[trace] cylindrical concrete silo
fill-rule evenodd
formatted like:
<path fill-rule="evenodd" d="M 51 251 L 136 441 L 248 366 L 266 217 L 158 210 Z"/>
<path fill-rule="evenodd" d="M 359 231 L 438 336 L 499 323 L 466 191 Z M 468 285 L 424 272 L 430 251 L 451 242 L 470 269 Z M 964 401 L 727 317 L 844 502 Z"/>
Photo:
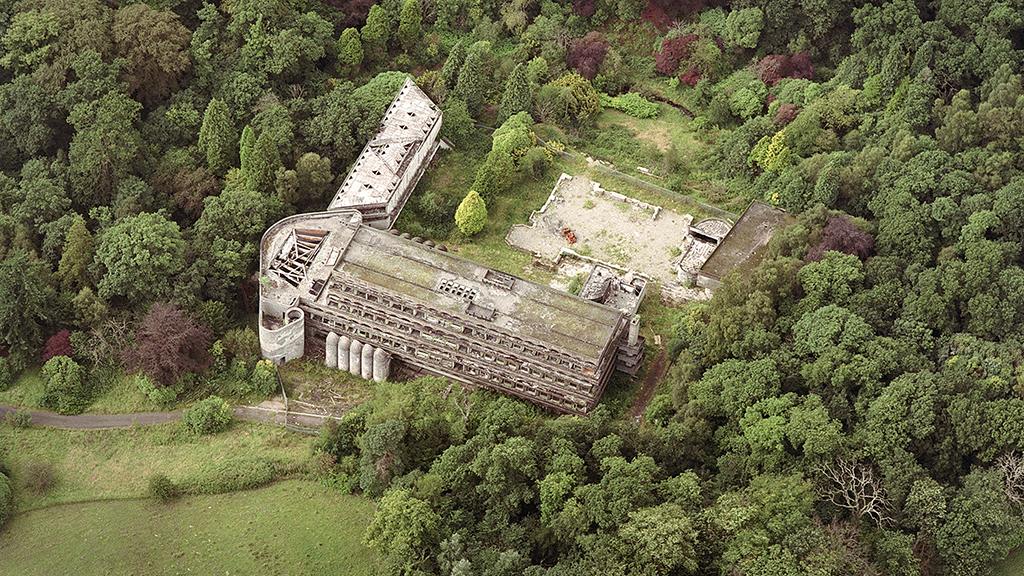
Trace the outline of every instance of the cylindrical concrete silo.
<path fill-rule="evenodd" d="M 337 334 L 331 331 L 326 337 L 325 350 L 325 365 L 331 368 L 337 368 L 338 357 L 337 353 L 337 349 L 339 338 Z"/>
<path fill-rule="evenodd" d="M 373 357 L 375 348 L 369 344 L 363 346 L 361 353 L 361 377 L 367 380 L 371 379 L 373 375 Z"/>
<path fill-rule="evenodd" d="M 373 364 L 373 380 L 377 382 L 384 382 L 389 376 L 391 355 L 382 349 L 378 348 L 374 351 Z"/>
<path fill-rule="evenodd" d="M 349 357 L 349 373 L 355 376 L 361 376 L 361 354 L 363 346 L 361 342 L 353 339 L 350 344 Z"/>
<path fill-rule="evenodd" d="M 336 354 L 337 352 L 337 366 L 339 370 L 349 371 L 349 358 L 351 341 L 349 337 L 345 336 L 341 336 L 338 340 Z"/>

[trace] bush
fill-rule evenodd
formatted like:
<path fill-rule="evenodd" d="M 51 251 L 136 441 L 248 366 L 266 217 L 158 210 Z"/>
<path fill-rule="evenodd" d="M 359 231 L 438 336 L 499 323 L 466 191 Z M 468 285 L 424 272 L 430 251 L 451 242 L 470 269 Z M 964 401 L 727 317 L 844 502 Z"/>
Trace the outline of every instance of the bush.
<path fill-rule="evenodd" d="M 12 369 L 10 361 L 7 357 L 0 357 L 0 391 L 8 389 L 14 383 L 14 373 Z"/>
<path fill-rule="evenodd" d="M 62 356 L 73 357 L 74 355 L 70 337 L 70 332 L 67 330 L 61 330 L 50 337 L 45 343 L 41 358 L 44 363 L 56 356 Z"/>
<path fill-rule="evenodd" d="M 1 528 L 12 515 L 14 511 L 13 496 L 13 491 L 11 487 L 9 478 L 0 471 L 0 526 Z"/>
<path fill-rule="evenodd" d="M 461 233 L 468 237 L 477 234 L 485 227 L 487 220 L 487 210 L 485 202 L 476 191 L 470 190 L 458 207 L 454 216 L 456 224 Z"/>
<path fill-rule="evenodd" d="M 164 387 L 158 386 L 150 378 L 143 374 L 136 374 L 135 376 L 137 385 L 139 389 L 150 401 L 159 406 L 166 407 L 172 404 L 177 398 L 178 391 L 173 387 Z"/>
<path fill-rule="evenodd" d="M 176 498 L 179 494 L 178 488 L 166 475 L 158 473 L 150 476 L 148 487 L 148 494 L 152 497 L 162 502 L 167 502 Z"/>
<path fill-rule="evenodd" d="M 232 418 L 232 409 L 226 401 L 217 396 L 211 396 L 198 402 L 184 412 L 182 418 L 183 425 L 190 432 L 197 435 L 217 433 L 224 430 L 230 425 Z"/>
<path fill-rule="evenodd" d="M 276 391 L 277 387 L 276 369 L 272 362 L 264 359 L 257 362 L 247 380 L 248 384 L 248 388 L 247 393 L 255 394 L 261 397 L 266 397 L 270 396 Z"/>
<path fill-rule="evenodd" d="M 601 102 L 602 106 L 618 110 L 623 112 L 631 116 L 642 119 L 649 119 L 657 117 L 659 113 L 659 108 L 657 104 L 649 101 L 639 94 L 631 92 L 624 94 L 612 97 L 606 94 L 601 94 Z"/>
<path fill-rule="evenodd" d="M 52 465 L 47 462 L 34 462 L 26 465 L 23 475 L 23 482 L 26 488 L 36 495 L 43 495 L 50 491 L 56 484 L 56 474 Z"/>
<path fill-rule="evenodd" d="M 65 356 L 55 356 L 46 362 L 43 367 L 44 385 L 44 404 L 62 414 L 79 413 L 87 405 L 89 398 L 88 387 L 82 367 L 69 357 Z"/>
<path fill-rule="evenodd" d="M 195 477 L 180 484 L 181 492 L 195 495 L 202 494 L 218 494 L 261 487 L 271 482 L 277 477 L 278 469 L 274 462 L 257 457 L 231 459 L 212 464 L 205 468 Z"/>
<path fill-rule="evenodd" d="M 26 410 L 17 410 L 9 413 L 5 416 L 5 421 L 9 426 L 17 428 L 28 428 L 31 424 L 31 416 Z"/>

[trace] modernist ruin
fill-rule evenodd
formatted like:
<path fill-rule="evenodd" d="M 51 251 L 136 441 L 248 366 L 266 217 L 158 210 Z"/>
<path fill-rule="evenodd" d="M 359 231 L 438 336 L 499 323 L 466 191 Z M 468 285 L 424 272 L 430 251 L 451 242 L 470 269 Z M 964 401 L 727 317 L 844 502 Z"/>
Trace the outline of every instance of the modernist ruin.
<path fill-rule="evenodd" d="M 761 260 L 769 242 L 777 231 L 795 222 L 794 216 L 786 211 L 755 200 L 748 207 L 733 226 L 723 236 L 716 238 L 710 234 L 713 248 L 710 254 L 701 265 L 695 276 L 695 284 L 711 291 L 720 287 L 724 278 L 733 271 L 747 272 L 752 270 Z"/>
<path fill-rule="evenodd" d="M 305 355 L 320 357 L 329 366 L 379 381 L 389 378 L 397 362 L 473 385 L 517 396 L 561 412 L 584 414 L 596 406 L 614 370 L 636 373 L 644 351 L 636 310 L 644 293 L 642 279 L 621 279 L 610 270 L 594 268 L 579 297 L 487 268 L 448 253 L 444 247 L 389 230 L 436 150 L 442 120 L 440 110 L 411 81 L 407 81 L 384 117 L 380 132 L 368 143 L 326 211 L 289 217 L 273 225 L 264 235 L 260 247 L 260 300 L 259 333 L 263 356 L 279 364 Z"/>
<path fill-rule="evenodd" d="M 270 227 L 261 242 L 260 337 L 263 356 L 278 363 L 314 353 L 329 365 L 368 379 L 387 380 L 395 360 L 456 380 L 524 398 L 558 411 L 583 414 L 595 407 L 616 367 L 635 372 L 644 351 L 637 318 L 613 306 L 581 298 L 484 267 L 426 244 L 363 224 L 361 213 L 352 209 L 291 216 Z M 623 297 L 609 291 L 609 283 L 596 279 L 593 298 Z"/>
<path fill-rule="evenodd" d="M 407 79 L 384 115 L 378 132 L 364 147 L 329 205 L 328 210 L 355 209 L 361 211 L 365 223 L 385 230 L 392 226 L 441 143 L 439 136 L 442 120 L 442 112 L 411 79 Z"/>

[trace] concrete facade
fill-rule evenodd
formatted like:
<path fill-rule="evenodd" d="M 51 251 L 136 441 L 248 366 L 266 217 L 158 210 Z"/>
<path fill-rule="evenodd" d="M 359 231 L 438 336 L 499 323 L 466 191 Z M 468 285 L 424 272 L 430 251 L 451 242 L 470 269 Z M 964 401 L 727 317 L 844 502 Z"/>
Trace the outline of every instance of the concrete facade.
<path fill-rule="evenodd" d="M 466 383 L 517 396 L 561 412 L 585 414 L 597 404 L 615 368 L 634 369 L 642 359 L 643 347 L 635 327 L 630 338 L 630 315 L 618 309 L 489 269 L 422 243 L 362 224 L 360 212 L 347 210 L 300 215 L 284 219 L 267 231 L 261 244 L 261 327 L 282 325 L 279 310 L 297 308 L 303 313 L 304 342 L 318 350 L 322 343 L 327 358 L 332 346 L 338 356 L 337 366 L 343 369 L 342 350 L 348 346 L 347 369 L 353 374 L 379 381 L 388 378 L 393 360 Z M 295 237 L 320 238 L 318 245 L 300 254 Z M 300 266 L 282 266 L 281 261 L 314 254 Z M 301 268 L 304 276 L 295 284 L 291 271 Z M 290 359 L 290 354 L 266 356 L 273 360 Z"/>
<path fill-rule="evenodd" d="M 439 135 L 443 120 L 441 110 L 408 78 L 384 115 L 378 133 L 365 145 L 330 204 L 328 210 L 355 209 L 362 213 L 364 223 L 382 229 L 388 229 L 393 225 L 413 190 L 435 154 L 440 142 Z"/>

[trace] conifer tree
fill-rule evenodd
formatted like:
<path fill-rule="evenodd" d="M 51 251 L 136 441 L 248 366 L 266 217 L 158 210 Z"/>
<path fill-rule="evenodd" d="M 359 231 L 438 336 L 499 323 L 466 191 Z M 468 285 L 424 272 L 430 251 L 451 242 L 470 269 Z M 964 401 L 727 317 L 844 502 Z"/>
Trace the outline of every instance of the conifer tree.
<path fill-rule="evenodd" d="M 503 122 L 514 114 L 521 112 L 529 112 L 532 104 L 532 94 L 526 74 L 526 66 L 521 63 L 514 68 L 507 81 L 499 110 L 499 121 Z"/>
<path fill-rule="evenodd" d="M 205 112 L 199 135 L 199 147 L 205 153 L 209 169 L 217 175 L 223 176 L 234 163 L 236 134 L 227 105 L 222 100 L 212 99 L 208 105 Z"/>
<path fill-rule="evenodd" d="M 247 167 L 244 171 L 251 188 L 259 192 L 268 193 L 273 189 L 278 168 L 282 165 L 278 150 L 270 134 L 265 132 L 257 138 L 247 163 Z"/>
<path fill-rule="evenodd" d="M 351 73 L 359 69 L 362 64 L 364 57 L 364 53 L 358 29 L 352 28 L 346 28 L 342 33 L 338 43 L 337 53 L 339 64 L 346 72 Z"/>
<path fill-rule="evenodd" d="M 94 240 L 86 225 L 84 218 L 76 215 L 75 219 L 67 233 L 61 258 L 58 267 L 58 275 L 64 288 L 70 292 L 76 291 L 80 288 L 88 285 L 88 269 L 92 262 L 94 253 Z"/>
<path fill-rule="evenodd" d="M 419 41 L 422 30 L 422 11 L 418 0 L 404 0 L 400 14 L 400 21 L 398 31 L 399 40 L 403 48 L 407 52 L 411 52 Z"/>
<path fill-rule="evenodd" d="M 446 61 L 441 70 L 441 77 L 447 89 L 453 89 L 456 84 L 459 72 L 464 62 L 466 55 L 465 43 L 461 40 L 455 44 L 450 52 Z"/>
<path fill-rule="evenodd" d="M 360 31 L 366 58 L 380 61 L 386 53 L 391 31 L 388 15 L 385 8 L 380 4 L 374 4 L 369 11 L 365 24 Z"/>
<path fill-rule="evenodd" d="M 482 231 L 486 224 L 487 218 L 487 210 L 485 202 L 475 190 L 470 190 L 458 207 L 455 213 L 455 222 L 461 233 L 469 237 Z"/>
<path fill-rule="evenodd" d="M 256 143 L 256 137 L 251 125 L 246 125 L 242 132 L 239 144 L 240 167 L 244 172 L 247 168 L 254 148 Z"/>
<path fill-rule="evenodd" d="M 479 114 L 486 98 L 487 74 L 485 67 L 483 50 L 471 50 L 467 55 L 465 61 L 461 67 L 455 89 L 455 95 L 465 100 L 470 113 L 475 117 Z"/>

